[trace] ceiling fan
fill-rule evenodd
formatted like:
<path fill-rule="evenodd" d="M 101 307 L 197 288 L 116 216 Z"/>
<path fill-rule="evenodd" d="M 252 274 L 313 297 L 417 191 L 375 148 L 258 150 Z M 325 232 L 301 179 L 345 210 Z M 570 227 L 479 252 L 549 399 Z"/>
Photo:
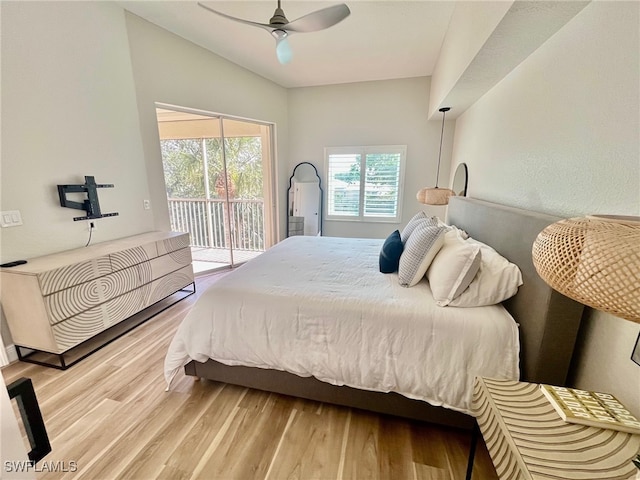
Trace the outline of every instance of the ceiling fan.
<path fill-rule="evenodd" d="M 343 20 L 351 13 L 346 4 L 341 4 L 325 8 L 311 13 L 290 22 L 286 17 L 281 7 L 281 1 L 278 0 L 276 9 L 268 24 L 255 22 L 231 16 L 213 9 L 202 3 L 198 2 L 198 5 L 209 11 L 226 18 L 249 25 L 260 27 L 268 31 L 276 39 L 276 54 L 278 59 L 281 64 L 285 64 L 290 62 L 292 58 L 292 52 L 288 40 L 288 36 L 292 33 L 300 33 L 313 32 L 329 28 Z"/>

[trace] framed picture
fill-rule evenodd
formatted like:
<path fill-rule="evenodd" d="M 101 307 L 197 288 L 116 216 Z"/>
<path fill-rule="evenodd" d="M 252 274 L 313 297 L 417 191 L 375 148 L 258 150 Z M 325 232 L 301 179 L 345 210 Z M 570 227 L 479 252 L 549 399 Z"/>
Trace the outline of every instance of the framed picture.
<path fill-rule="evenodd" d="M 640 332 L 639 332 L 634 348 L 632 352 L 631 358 L 636 364 L 640 366 Z"/>

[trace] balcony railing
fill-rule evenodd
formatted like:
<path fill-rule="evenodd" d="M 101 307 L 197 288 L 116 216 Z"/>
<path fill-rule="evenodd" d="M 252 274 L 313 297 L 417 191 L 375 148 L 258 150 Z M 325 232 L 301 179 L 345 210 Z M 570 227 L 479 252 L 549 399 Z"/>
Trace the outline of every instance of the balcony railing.
<path fill-rule="evenodd" d="M 172 231 L 190 232 L 192 247 L 217 248 L 227 248 L 231 247 L 236 250 L 264 251 L 264 205 L 263 200 L 252 200 L 234 199 L 229 201 L 228 207 L 224 199 L 181 199 L 169 198 L 168 203 Z M 227 228 L 227 215 L 231 220 L 231 230 Z"/>

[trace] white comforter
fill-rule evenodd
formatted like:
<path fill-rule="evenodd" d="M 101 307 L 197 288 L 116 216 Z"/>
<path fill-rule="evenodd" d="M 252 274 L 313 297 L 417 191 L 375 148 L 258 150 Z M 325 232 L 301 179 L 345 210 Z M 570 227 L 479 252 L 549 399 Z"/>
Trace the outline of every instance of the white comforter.
<path fill-rule="evenodd" d="M 225 364 L 284 370 L 302 376 L 313 376 L 328 383 L 384 392 L 392 391 L 439 406 L 470 413 L 473 379 L 477 375 L 503 379 L 517 379 L 519 375 L 519 348 L 517 324 L 501 305 L 477 308 L 437 307 L 425 279 L 412 288 L 400 287 L 396 274 L 379 273 L 378 257 L 383 240 L 296 236 L 289 238 L 219 280 L 203 293 L 176 332 L 165 359 L 165 376 L 168 386 L 179 369 L 191 360 L 203 362 L 210 358 Z"/>

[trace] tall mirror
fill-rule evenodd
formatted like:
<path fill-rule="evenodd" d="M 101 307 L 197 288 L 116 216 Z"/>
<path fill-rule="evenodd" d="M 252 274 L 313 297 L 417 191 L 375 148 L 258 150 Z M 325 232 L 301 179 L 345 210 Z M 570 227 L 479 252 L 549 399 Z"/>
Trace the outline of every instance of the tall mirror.
<path fill-rule="evenodd" d="M 302 162 L 295 167 L 289 180 L 288 197 L 288 208 L 287 237 L 297 235 L 309 235 L 314 236 L 321 235 L 322 228 L 322 212 L 323 192 L 321 186 L 321 179 L 315 166 L 308 162 Z"/>
<path fill-rule="evenodd" d="M 468 171 L 466 163 L 460 163 L 455 172 L 452 184 L 452 189 L 455 193 L 456 196 L 466 196 L 467 192 L 468 180 Z"/>

